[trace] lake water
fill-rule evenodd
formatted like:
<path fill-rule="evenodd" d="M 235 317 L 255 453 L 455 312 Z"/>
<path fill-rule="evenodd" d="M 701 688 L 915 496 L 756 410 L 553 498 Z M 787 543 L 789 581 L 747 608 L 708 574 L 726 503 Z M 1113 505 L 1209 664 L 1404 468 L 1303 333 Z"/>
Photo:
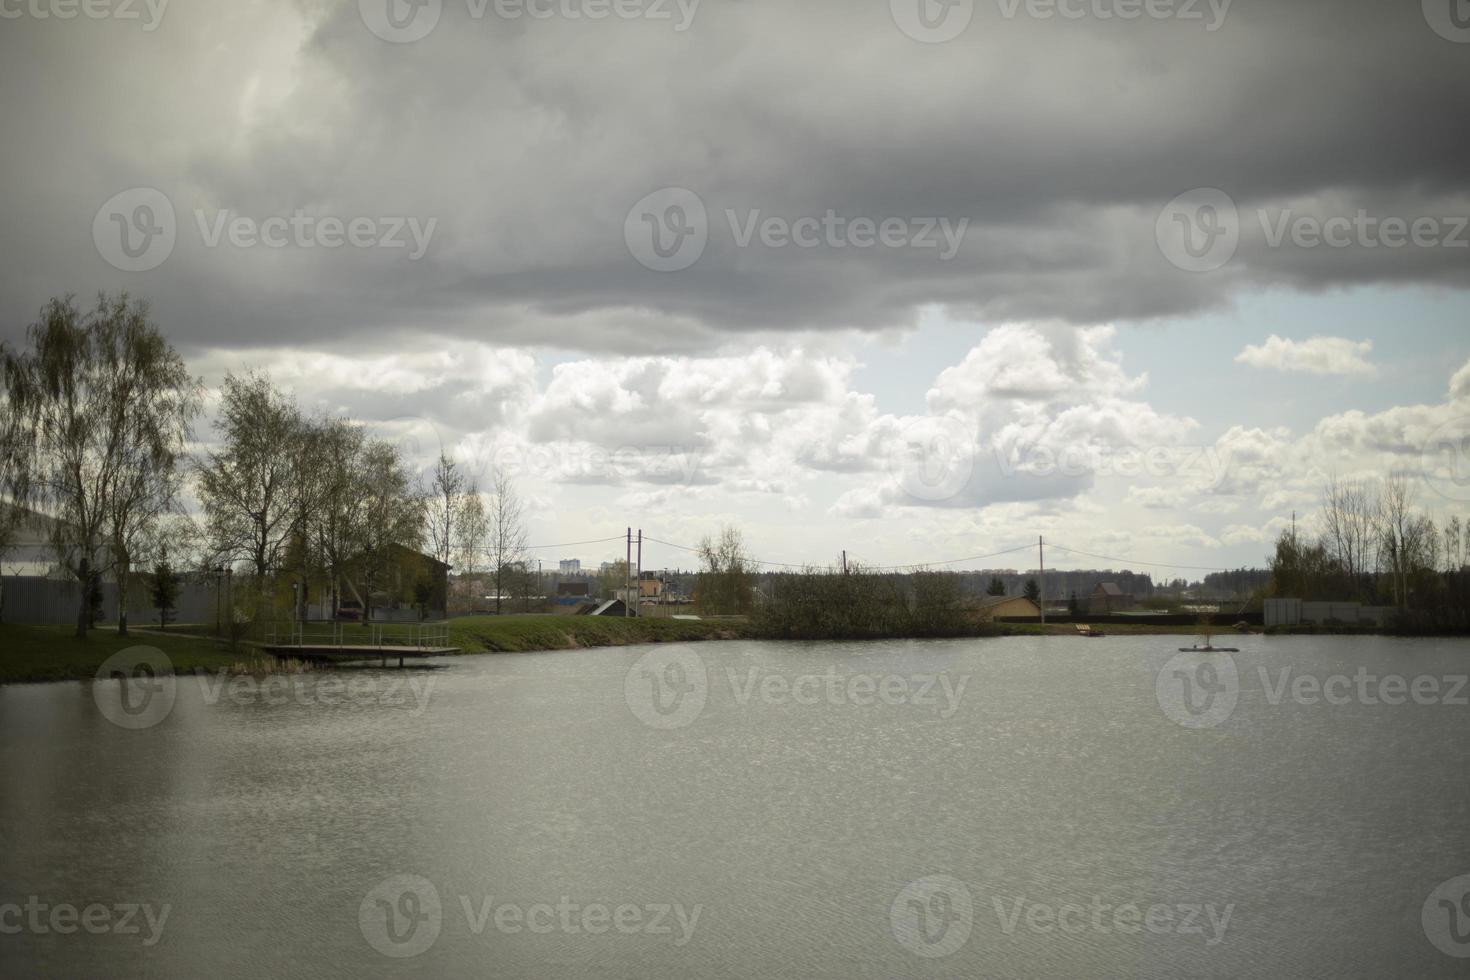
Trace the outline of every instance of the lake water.
<path fill-rule="evenodd" d="M 724 977 L 1463 977 L 1469 972 L 1470 868 L 1469 647 L 1463 641 L 1237 637 L 1234 656 L 1177 656 L 1177 637 L 1040 638 L 851 644 L 727 643 L 458 658 L 436 671 L 367 671 L 254 685 L 78 683 L 0 687 L 0 974 L 78 977 Z"/>

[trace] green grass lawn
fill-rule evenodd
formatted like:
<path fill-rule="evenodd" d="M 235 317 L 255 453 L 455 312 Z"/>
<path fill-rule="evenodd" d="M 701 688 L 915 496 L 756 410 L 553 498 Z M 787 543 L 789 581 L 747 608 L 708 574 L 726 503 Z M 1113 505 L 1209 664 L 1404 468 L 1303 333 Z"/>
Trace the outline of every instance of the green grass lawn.
<path fill-rule="evenodd" d="M 155 632 L 139 633 L 121 638 L 114 628 L 99 628 L 90 632 L 85 641 L 74 638 L 72 627 L 46 627 L 0 624 L 0 683 L 30 682 L 93 678 L 101 665 L 114 653 L 135 646 L 149 646 L 163 651 L 170 660 L 176 673 L 189 673 L 198 667 L 211 671 L 231 666 L 243 659 L 210 639 L 186 635 L 162 635 Z"/>
<path fill-rule="evenodd" d="M 690 642 L 702 640 L 739 638 L 749 635 L 749 626 L 743 621 L 696 621 L 655 618 L 630 618 L 535 614 L 459 617 L 448 621 L 448 645 L 466 653 L 523 652 L 665 642 Z M 372 644 L 376 629 L 381 629 L 385 643 L 416 643 L 416 624 L 377 624 L 373 627 L 354 623 L 340 624 L 342 645 Z M 333 641 L 333 624 L 311 623 L 302 636 L 306 646 L 330 645 Z M 212 625 L 169 627 L 201 636 L 212 635 Z M 265 636 L 257 630 L 248 637 L 251 641 L 261 642 Z"/>
<path fill-rule="evenodd" d="M 741 638 L 750 634 L 748 626 L 742 621 L 700 621 L 653 618 L 628 618 L 561 615 L 507 615 L 457 618 L 449 622 L 449 643 L 467 653 L 498 652 L 519 652 L 666 642 L 690 642 L 706 640 Z"/>
<path fill-rule="evenodd" d="M 165 652 L 177 674 L 226 669 L 253 659 L 248 652 L 232 652 L 212 637 L 212 626 L 172 626 L 167 633 L 134 631 L 132 635 L 121 638 L 111 626 L 92 630 L 84 641 L 73 637 L 73 627 L 31 626 L 0 624 L 0 683 L 35 682 L 94 678 L 99 667 L 114 653 L 135 646 L 153 647 Z M 512 615 L 462 618 L 450 621 L 449 644 L 460 648 L 463 653 L 520 652 L 666 642 L 683 642 L 738 638 L 748 634 L 745 623 L 540 615 Z M 355 631 L 361 631 L 364 644 L 370 632 L 364 627 L 347 626 L 342 642 L 352 642 Z"/>

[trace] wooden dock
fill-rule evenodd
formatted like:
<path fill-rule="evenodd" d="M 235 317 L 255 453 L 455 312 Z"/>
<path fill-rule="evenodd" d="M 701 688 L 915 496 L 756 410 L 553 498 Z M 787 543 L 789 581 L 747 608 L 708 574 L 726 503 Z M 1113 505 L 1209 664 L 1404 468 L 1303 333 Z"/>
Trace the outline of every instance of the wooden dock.
<path fill-rule="evenodd" d="M 458 654 L 461 648 L 448 646 L 448 628 L 446 623 L 402 624 L 368 624 L 366 637 L 358 624 L 328 623 L 306 624 L 294 623 L 271 624 L 261 646 L 268 654 L 280 658 L 323 661 L 336 658 L 355 659 L 379 659 L 385 667 L 395 657 L 401 669 L 407 659 L 420 659 Z"/>

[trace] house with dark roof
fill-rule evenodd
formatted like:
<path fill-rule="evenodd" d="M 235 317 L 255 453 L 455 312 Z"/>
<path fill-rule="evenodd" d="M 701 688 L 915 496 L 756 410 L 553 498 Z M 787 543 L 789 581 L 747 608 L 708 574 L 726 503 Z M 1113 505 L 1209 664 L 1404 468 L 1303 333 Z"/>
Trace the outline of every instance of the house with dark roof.
<path fill-rule="evenodd" d="M 583 580 L 582 582 L 561 582 L 557 584 L 556 598 L 558 602 L 564 603 L 585 601 L 589 596 L 589 584 Z"/>
<path fill-rule="evenodd" d="M 1108 582 L 1099 584 L 1087 598 L 1087 611 L 1089 615 L 1106 615 L 1119 612 L 1129 611 L 1136 608 L 1137 602 L 1132 594 L 1123 592 L 1116 583 Z"/>

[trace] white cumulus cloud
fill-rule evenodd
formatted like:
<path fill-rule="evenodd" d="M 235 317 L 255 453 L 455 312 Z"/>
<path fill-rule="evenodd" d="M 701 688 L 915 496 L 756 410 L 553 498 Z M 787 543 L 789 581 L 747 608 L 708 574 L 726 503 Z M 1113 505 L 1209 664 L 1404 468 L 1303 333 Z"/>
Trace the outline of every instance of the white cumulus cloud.
<path fill-rule="evenodd" d="M 1370 375 L 1376 372 L 1375 366 L 1366 359 L 1373 347 L 1372 340 L 1356 341 L 1337 337 L 1317 336 L 1299 342 L 1272 334 L 1263 344 L 1247 346 L 1236 358 L 1236 362 L 1259 368 L 1287 372 L 1327 375 Z"/>

